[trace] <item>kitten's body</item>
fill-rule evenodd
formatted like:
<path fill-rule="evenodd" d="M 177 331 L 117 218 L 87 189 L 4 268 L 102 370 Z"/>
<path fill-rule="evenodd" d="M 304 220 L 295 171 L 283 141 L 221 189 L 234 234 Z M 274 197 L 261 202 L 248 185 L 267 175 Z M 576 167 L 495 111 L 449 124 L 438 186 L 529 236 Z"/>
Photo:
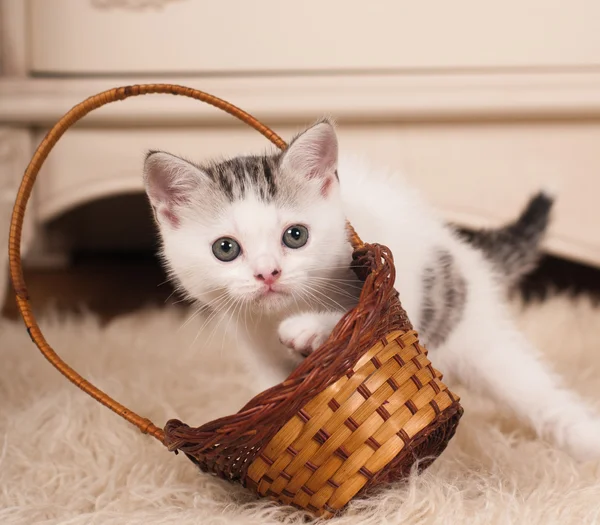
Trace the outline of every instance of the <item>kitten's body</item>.
<path fill-rule="evenodd" d="M 527 232 L 524 222 L 499 234 L 482 232 L 467 242 L 444 224 L 412 188 L 397 176 L 373 169 L 356 159 L 346 158 L 338 166 L 336 134 L 328 123 L 320 123 L 298 137 L 282 156 L 239 158 L 231 164 L 198 168 L 165 154 L 150 155 L 146 170 L 147 189 L 162 233 L 164 257 L 172 273 L 191 297 L 214 306 L 226 318 L 223 324 L 236 332 L 254 376 L 260 379 L 259 389 L 283 380 L 304 355 L 322 344 L 344 311 L 356 303 L 360 284 L 349 270 L 351 248 L 345 238 L 344 225 L 346 216 L 365 241 L 386 244 L 395 255 L 396 289 L 423 342 L 432 350 L 432 359 L 450 381 L 464 381 L 474 389 L 495 396 L 532 425 L 540 435 L 546 435 L 578 457 L 600 458 L 600 420 L 577 395 L 563 388 L 511 322 L 504 299 L 505 286 L 531 265 L 543 227 Z M 243 249 L 232 262 L 215 262 L 208 248 L 220 235 L 239 240 Z M 281 232 L 295 223 L 307 225 L 311 240 L 299 249 L 290 250 L 281 243 Z M 532 222 L 533 204 L 521 220 Z M 264 275 L 276 275 L 266 284 Z"/>

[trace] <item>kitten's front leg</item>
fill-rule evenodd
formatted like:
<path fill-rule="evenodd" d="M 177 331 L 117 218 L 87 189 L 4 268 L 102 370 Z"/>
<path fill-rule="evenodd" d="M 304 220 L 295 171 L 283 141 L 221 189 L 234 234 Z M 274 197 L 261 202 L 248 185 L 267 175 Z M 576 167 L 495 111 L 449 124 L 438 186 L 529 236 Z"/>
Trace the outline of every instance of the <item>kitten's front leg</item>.
<path fill-rule="evenodd" d="M 343 312 L 307 312 L 292 316 L 284 320 L 279 326 L 278 332 L 281 343 L 285 346 L 301 356 L 306 357 L 324 343 L 343 315 Z"/>

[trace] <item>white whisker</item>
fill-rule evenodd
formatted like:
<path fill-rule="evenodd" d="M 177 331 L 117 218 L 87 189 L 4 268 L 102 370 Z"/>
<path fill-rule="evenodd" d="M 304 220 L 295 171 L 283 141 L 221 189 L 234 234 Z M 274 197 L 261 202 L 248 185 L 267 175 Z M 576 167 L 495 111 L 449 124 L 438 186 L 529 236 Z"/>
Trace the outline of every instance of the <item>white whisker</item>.
<path fill-rule="evenodd" d="M 325 300 L 329 300 L 337 306 L 343 311 L 347 311 L 347 308 L 343 306 L 338 302 L 333 299 L 323 292 L 309 285 L 305 284 L 305 288 L 309 289 L 313 292 L 318 294 L 324 298 Z"/>
<path fill-rule="evenodd" d="M 222 298 L 227 294 L 223 293 L 208 303 L 204 303 L 200 305 L 188 319 L 180 326 L 179 330 L 183 329 L 186 326 L 195 318 L 201 313 L 206 310 L 212 308 L 214 304 L 218 302 Z"/>

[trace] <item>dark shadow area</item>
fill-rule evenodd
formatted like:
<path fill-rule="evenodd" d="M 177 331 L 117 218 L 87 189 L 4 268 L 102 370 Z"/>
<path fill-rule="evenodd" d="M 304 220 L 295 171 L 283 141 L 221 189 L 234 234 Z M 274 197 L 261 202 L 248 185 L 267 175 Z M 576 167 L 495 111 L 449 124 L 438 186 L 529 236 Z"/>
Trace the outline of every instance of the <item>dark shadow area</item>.
<path fill-rule="evenodd" d="M 81 253 L 96 253 L 121 254 L 126 258 L 139 258 L 137 254 L 150 254 L 157 251 L 158 243 L 156 231 L 150 207 L 144 194 L 138 193 L 107 197 L 90 202 L 69 211 L 48 224 L 48 230 L 64 236 L 71 247 L 70 251 L 75 258 Z"/>
<path fill-rule="evenodd" d="M 67 244 L 70 262 L 66 267 L 23 267 L 32 303 L 38 313 L 42 314 L 48 309 L 71 312 L 90 311 L 96 313 L 105 321 L 145 306 L 161 306 L 167 304 L 182 304 L 181 299 L 170 282 L 156 254 L 159 244 L 153 218 L 144 194 L 131 194 L 100 199 L 71 210 L 48 224 L 48 231 L 63 238 Z M 9 296 L 2 310 L 5 316 L 16 318 L 18 314 L 13 297 Z"/>
<path fill-rule="evenodd" d="M 559 292 L 574 295 L 589 294 L 596 302 L 600 302 L 600 269 L 586 265 L 551 256 L 546 256 L 541 259 L 537 269 L 524 279 L 520 287 L 525 300 L 543 300 L 553 293 Z"/>

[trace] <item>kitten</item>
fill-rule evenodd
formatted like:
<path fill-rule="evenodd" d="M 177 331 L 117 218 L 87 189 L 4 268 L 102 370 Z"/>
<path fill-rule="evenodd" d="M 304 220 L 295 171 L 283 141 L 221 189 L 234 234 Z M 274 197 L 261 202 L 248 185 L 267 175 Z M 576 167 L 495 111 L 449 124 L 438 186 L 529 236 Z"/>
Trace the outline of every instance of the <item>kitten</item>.
<path fill-rule="evenodd" d="M 600 458 L 600 419 L 582 399 L 562 386 L 558 377 L 542 362 L 536 350 L 512 324 L 504 298 L 505 289 L 534 265 L 552 202 L 544 193 L 535 197 L 518 221 L 499 230 L 479 231 L 465 239 L 444 224 L 414 190 L 396 174 L 375 170 L 353 158 L 338 160 L 338 142 L 333 125 L 325 120 L 314 125 L 295 138 L 286 151 L 260 156 L 246 156 L 199 166 L 164 152 L 150 152 L 146 158 L 144 181 L 162 238 L 162 254 L 169 271 L 187 295 L 219 315 L 237 334 L 248 364 L 263 389 L 283 380 L 302 359 L 325 341 L 344 311 L 356 304 L 361 285 L 349 268 L 352 253 L 345 228 L 346 216 L 364 240 L 385 244 L 396 254 L 396 289 L 423 343 L 430 349 L 433 361 L 450 381 L 461 381 L 474 390 L 490 395 L 579 459 Z"/>

